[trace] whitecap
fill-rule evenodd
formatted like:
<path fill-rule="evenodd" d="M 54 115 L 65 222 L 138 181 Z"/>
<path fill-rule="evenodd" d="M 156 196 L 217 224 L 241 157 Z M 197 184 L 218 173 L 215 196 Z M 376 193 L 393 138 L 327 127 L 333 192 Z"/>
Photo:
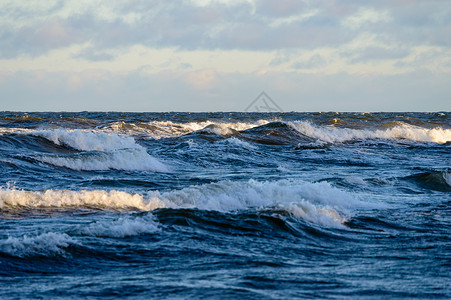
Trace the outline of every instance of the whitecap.
<path fill-rule="evenodd" d="M 312 138 L 328 143 L 337 143 L 355 140 L 388 139 L 395 140 L 402 139 L 420 142 L 424 142 L 445 143 L 451 141 L 451 129 L 444 129 L 439 127 L 431 129 L 405 124 L 395 126 L 384 130 L 378 129 L 360 129 L 340 128 L 329 126 L 318 126 L 306 121 L 295 121 L 287 123 L 301 133 Z"/>
<path fill-rule="evenodd" d="M 160 172 L 170 172 L 170 168 L 154 157 L 150 155 L 143 149 L 138 148 L 136 149 L 128 149 L 116 150 L 108 152 L 94 152 L 71 155 L 55 155 L 51 154 L 39 155 L 35 157 L 39 161 L 56 166 L 68 168 L 75 170 L 108 170 L 112 169 L 119 170 L 136 170 Z"/>
<path fill-rule="evenodd" d="M 8 188 L 6 189 L 0 189 L 0 208 L 10 208 L 14 209 L 27 208 L 54 208 L 91 207 L 111 209 L 126 209 L 151 210 L 161 207 L 165 207 L 165 205 L 160 199 L 152 199 L 152 201 L 146 201 L 143 195 L 137 194 L 131 194 L 126 192 L 113 190 L 112 191 L 98 190 L 89 191 L 85 190 L 78 191 L 62 190 L 28 191 L 17 189 Z"/>
<path fill-rule="evenodd" d="M 350 217 L 355 209 L 375 208 L 374 204 L 362 201 L 352 194 L 331 186 L 328 182 L 309 183 L 292 180 L 268 181 L 262 182 L 251 180 L 244 182 L 234 182 L 226 180 L 215 183 L 188 187 L 180 190 L 164 191 L 165 192 L 153 191 L 143 194 L 132 194 L 121 191 L 73 191 L 63 190 L 27 191 L 12 189 L 0 189 L 0 208 L 4 207 L 20 209 L 22 207 L 32 208 L 75 207 L 94 207 L 110 209 L 134 209 L 149 211 L 159 208 L 186 208 L 229 212 L 250 209 L 265 209 L 273 207 L 286 210 L 301 218 L 324 225 L 330 225 L 331 219 L 338 226 Z"/>
<path fill-rule="evenodd" d="M 251 144 L 248 142 L 235 137 L 231 137 L 226 140 L 229 144 L 250 150 L 253 150 L 257 148 L 256 146 Z"/>
<path fill-rule="evenodd" d="M 260 126 L 268 123 L 271 121 L 263 120 L 259 120 L 255 122 L 232 122 L 205 120 L 207 121 L 191 122 L 182 123 L 184 122 L 162 121 L 153 121 L 146 123 L 140 123 L 136 124 L 132 123 L 116 122 L 106 128 L 114 132 L 136 134 L 149 136 L 150 138 L 157 139 L 182 136 L 200 130 L 209 130 L 213 133 L 221 135 L 227 135 L 234 131 L 232 130 L 239 131 L 246 130 L 251 128 Z"/>
<path fill-rule="evenodd" d="M 75 240 L 66 234 L 62 233 L 48 232 L 35 236 L 9 237 L 5 240 L 0 240 L 0 251 L 16 257 L 41 256 L 46 256 L 48 257 L 65 254 L 65 248 L 78 243 Z"/>
<path fill-rule="evenodd" d="M 92 236 L 112 237 L 119 238 L 133 236 L 141 234 L 150 233 L 154 233 L 159 231 L 158 223 L 151 216 L 147 215 L 142 217 L 121 217 L 116 220 L 104 220 L 93 223 L 86 226 L 80 230 L 82 234 Z"/>
<path fill-rule="evenodd" d="M 119 149 L 142 148 L 142 147 L 136 143 L 133 137 L 101 132 L 95 133 L 91 131 L 77 130 L 70 130 L 62 129 L 60 130 L 42 130 L 30 133 L 33 135 L 43 137 L 58 145 L 65 145 L 81 151 L 110 151 Z"/>

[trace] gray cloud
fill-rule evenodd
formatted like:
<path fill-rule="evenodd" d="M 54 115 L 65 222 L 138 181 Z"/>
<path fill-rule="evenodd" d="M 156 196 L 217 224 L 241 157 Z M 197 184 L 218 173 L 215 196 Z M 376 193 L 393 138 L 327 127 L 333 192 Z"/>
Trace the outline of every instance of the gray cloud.
<path fill-rule="evenodd" d="M 400 59 L 407 57 L 411 52 L 409 48 L 397 47 L 392 48 L 388 48 L 376 46 L 371 46 L 357 51 L 345 52 L 341 52 L 342 56 L 348 58 L 348 62 L 353 63 L 363 63 L 371 61 L 385 60 Z"/>
<path fill-rule="evenodd" d="M 321 55 L 315 54 L 307 60 L 295 62 L 292 66 L 292 68 L 297 69 L 308 69 L 325 66 L 327 63 L 327 62 Z"/>
<path fill-rule="evenodd" d="M 84 59 L 90 61 L 110 61 L 114 60 L 115 56 L 116 55 L 103 51 L 97 51 L 91 47 L 86 49 L 85 49 L 80 52 L 76 55 L 74 55 L 75 58 L 79 58 Z"/>
<path fill-rule="evenodd" d="M 335 46 L 348 42 L 365 32 L 376 35 L 382 40 L 401 43 L 409 46 L 420 45 L 435 45 L 447 47 L 451 46 L 451 5 L 446 1 L 367 1 L 358 5 L 353 1 L 296 1 L 292 0 L 276 1 L 262 0 L 256 2 L 255 13 L 251 4 L 244 2 L 233 5 L 212 3 L 204 7 L 196 6 L 188 2 L 132 1 L 116 4 L 109 2 L 100 5 L 111 7 L 117 18 L 107 19 L 101 17 L 93 11 L 75 12 L 67 17 L 42 18 L 46 12 L 34 12 L 16 7 L 11 7 L 0 14 L 11 19 L 23 20 L 28 17 L 36 21 L 23 26 L 4 26 L 0 30 L 0 54 L 4 59 L 24 54 L 34 56 L 39 56 L 52 50 L 78 43 L 90 42 L 99 54 L 107 50 L 139 44 L 155 48 L 172 47 L 191 50 L 202 49 L 232 49 L 273 50 L 287 48 L 301 48 L 312 49 L 316 47 Z M 363 23 L 356 29 L 347 28 L 341 23 L 345 18 L 365 8 L 388 13 L 391 21 Z M 315 15 L 302 19 L 295 19 L 283 22 L 284 18 L 309 12 L 316 11 Z M 64 8 L 64 0 L 49 8 L 53 13 Z M 123 19 L 130 13 L 139 16 L 132 22 Z M 91 55 L 80 53 L 81 56 Z"/>

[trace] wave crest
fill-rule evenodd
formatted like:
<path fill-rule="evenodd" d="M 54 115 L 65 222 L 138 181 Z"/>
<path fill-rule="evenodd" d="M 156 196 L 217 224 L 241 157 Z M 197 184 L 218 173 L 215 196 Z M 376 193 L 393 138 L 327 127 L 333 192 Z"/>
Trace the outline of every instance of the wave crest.
<path fill-rule="evenodd" d="M 114 132 L 116 132 L 148 136 L 154 139 L 176 137 L 203 130 L 210 131 L 213 133 L 221 135 L 227 135 L 231 130 L 238 131 L 242 131 L 269 123 L 267 120 L 259 120 L 255 122 L 228 122 L 214 121 L 206 120 L 208 121 L 190 122 L 185 123 L 181 122 L 165 121 L 154 121 L 147 123 L 134 123 L 116 122 L 108 127 Z"/>
<path fill-rule="evenodd" d="M 368 207 L 369 204 L 361 202 L 351 194 L 336 188 L 325 182 L 315 183 L 309 183 L 287 180 L 264 182 L 250 180 L 246 182 L 238 182 L 224 181 L 165 192 L 153 191 L 143 195 L 126 193 L 121 191 L 69 191 L 65 190 L 27 191 L 8 189 L 0 191 L 0 208 L 20 209 L 21 207 L 32 208 L 88 207 L 112 209 L 136 209 L 146 211 L 162 208 L 185 208 L 229 212 L 250 209 L 283 209 L 300 218 L 327 226 L 339 226 L 346 221 L 352 210 L 356 208 Z"/>
<path fill-rule="evenodd" d="M 388 139 L 396 140 L 399 139 L 404 139 L 419 142 L 445 143 L 451 141 L 451 129 L 435 128 L 431 129 L 423 128 L 406 124 L 397 125 L 393 127 L 384 130 L 376 129 L 357 129 L 329 127 L 320 127 L 312 124 L 306 121 L 295 121 L 288 124 L 302 134 L 329 143 L 345 142 L 355 140 Z"/>
<path fill-rule="evenodd" d="M 81 230 L 82 234 L 90 236 L 98 236 L 120 238 L 138 235 L 140 234 L 157 232 L 159 230 L 158 223 L 153 220 L 152 216 L 146 215 L 147 216 L 133 218 L 131 217 L 122 217 L 118 219 L 113 221 L 109 220 L 98 221 L 89 225 Z"/>
<path fill-rule="evenodd" d="M 102 132 L 95 133 L 91 131 L 75 130 L 42 130 L 31 133 L 34 135 L 43 137 L 58 145 L 65 145 L 78 150 L 85 151 L 110 151 L 119 149 L 138 148 L 143 148 L 135 143 L 134 137 L 124 136 Z"/>
<path fill-rule="evenodd" d="M 50 232 L 30 237 L 26 235 L 22 237 L 9 237 L 5 240 L 0 241 L 0 251 L 7 254 L 18 257 L 41 256 L 51 257 L 66 254 L 64 249 L 72 245 L 77 244 L 77 242 L 65 233 L 59 233 Z"/>
<path fill-rule="evenodd" d="M 72 155 L 42 155 L 35 157 L 39 161 L 60 167 L 63 167 L 75 170 L 84 170 L 88 171 L 97 170 L 108 170 L 112 169 L 119 170 L 136 170 L 160 172 L 169 172 L 170 170 L 167 166 L 149 154 L 143 149 L 125 149 L 106 152 L 83 153 Z"/>
<path fill-rule="evenodd" d="M 114 134 L 110 134 L 103 132 L 95 133 L 90 131 L 76 130 L 45 130 L 33 132 L 32 135 L 43 137 L 57 145 L 63 145 L 86 152 L 68 155 L 43 154 L 35 157 L 39 161 L 56 166 L 68 168 L 76 170 L 108 170 L 112 169 L 121 170 L 146 170 L 160 172 L 168 172 L 171 170 L 166 165 L 147 153 L 146 149 L 142 146 L 137 144 L 133 137 Z"/>

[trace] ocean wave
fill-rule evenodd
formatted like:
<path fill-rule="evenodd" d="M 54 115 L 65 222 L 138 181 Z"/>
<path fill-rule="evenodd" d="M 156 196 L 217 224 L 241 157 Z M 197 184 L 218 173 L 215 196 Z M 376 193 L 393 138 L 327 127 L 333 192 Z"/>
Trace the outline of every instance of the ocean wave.
<path fill-rule="evenodd" d="M 62 190 L 28 191 L 12 188 L 0 189 L 0 209 L 19 209 L 24 208 L 28 209 L 59 208 L 70 208 L 77 207 L 113 209 L 128 209 L 143 210 L 147 211 L 166 206 L 163 202 L 156 199 L 150 201 L 146 201 L 143 195 L 137 194 L 132 194 L 121 191 L 111 190 L 113 191 L 98 190 L 88 191 L 84 190 L 80 191 Z"/>
<path fill-rule="evenodd" d="M 134 123 L 116 122 L 110 125 L 89 130 L 73 129 L 56 129 L 42 130 L 18 128 L 0 128 L 0 134 L 30 134 L 45 138 L 58 145 L 64 145 L 82 151 L 108 151 L 129 148 L 141 148 L 132 136 L 134 135 L 146 138 L 158 139 L 183 136 L 189 134 L 211 134 L 228 137 L 243 133 L 245 138 L 251 141 L 265 143 L 289 143 L 301 139 L 312 143 L 312 139 L 328 143 L 340 143 L 349 141 L 382 139 L 397 140 L 408 140 L 418 142 L 446 143 L 451 141 L 451 129 L 439 127 L 433 128 L 425 128 L 398 121 L 394 121 L 382 128 L 351 128 L 320 125 L 307 121 L 274 121 L 262 119 L 254 122 L 203 121 L 186 123 L 169 121 L 155 121 L 147 123 Z"/>
<path fill-rule="evenodd" d="M 39 161 L 56 166 L 68 168 L 75 170 L 108 170 L 112 169 L 121 170 L 145 170 L 159 172 L 169 172 L 170 168 L 154 157 L 147 153 L 146 149 L 137 143 L 133 137 L 101 132 L 96 132 L 80 130 L 43 130 L 30 133 L 31 135 L 42 137 L 52 142 L 57 145 L 64 145 L 84 152 L 80 153 L 59 155 L 53 154 L 47 154 L 35 155 L 35 158 Z"/>
<path fill-rule="evenodd" d="M 250 150 L 254 150 L 257 148 L 256 146 L 249 143 L 245 141 L 235 137 L 231 137 L 226 140 L 226 142 L 229 144 L 233 146 L 236 146 Z"/>
<path fill-rule="evenodd" d="M 193 133 L 198 134 L 211 134 L 219 136 L 230 137 L 234 135 L 238 134 L 238 131 L 226 125 L 220 124 L 211 124 L 199 130 L 193 132 Z"/>
<path fill-rule="evenodd" d="M 5 240 L 0 240 L 0 251 L 9 255 L 19 257 L 42 256 L 49 257 L 65 255 L 65 248 L 78 243 L 75 240 L 66 234 L 62 233 L 48 232 L 35 236 L 9 237 Z"/>
<path fill-rule="evenodd" d="M 426 189 L 444 192 L 451 192 L 451 171 L 430 171 L 428 172 L 419 173 L 408 176 L 402 179 L 415 182 L 419 186 Z"/>
<path fill-rule="evenodd" d="M 81 234 L 91 236 L 96 236 L 109 237 L 120 238 L 138 235 L 148 233 L 153 233 L 159 231 L 158 223 L 155 221 L 151 215 L 144 215 L 146 216 L 134 217 L 129 216 L 127 217 L 121 217 L 116 220 L 106 220 L 98 221 L 89 225 L 85 227 L 80 230 Z"/>
<path fill-rule="evenodd" d="M 0 208 L 21 209 L 19 208 L 90 207 L 113 209 L 135 209 L 149 211 L 159 208 L 182 208 L 208 210 L 227 212 L 245 210 L 250 208 L 263 209 L 273 208 L 279 210 L 285 210 L 300 218 L 326 226 L 341 226 L 347 219 L 352 211 L 357 208 L 373 207 L 373 205 L 359 200 L 352 194 L 338 189 L 325 182 L 315 183 L 310 183 L 288 180 L 261 182 L 250 180 L 246 182 L 221 181 L 221 182 L 189 187 L 185 189 L 160 192 L 152 191 L 146 194 L 131 194 L 120 191 L 73 191 L 63 190 L 27 191 L 12 189 L 6 189 L 0 190 Z"/>
<path fill-rule="evenodd" d="M 78 150 L 85 151 L 109 151 L 121 149 L 142 148 L 142 146 L 138 145 L 133 137 L 107 133 L 103 132 L 96 132 L 80 130 L 66 130 L 61 129 L 59 130 L 43 130 L 31 132 L 32 135 L 43 137 L 58 145 L 65 145 Z"/>
<path fill-rule="evenodd" d="M 287 123 L 280 121 L 276 121 L 256 127 L 241 132 L 242 137 L 248 140 L 256 143 L 274 145 L 289 144 L 293 144 L 297 142 L 302 142 L 304 143 L 313 141 L 312 139 L 303 134 L 296 130 Z"/>
<path fill-rule="evenodd" d="M 445 143 L 451 141 L 451 129 L 444 129 L 439 127 L 431 129 L 424 128 L 406 124 L 397 124 L 393 127 L 384 130 L 376 129 L 355 129 L 318 126 L 306 121 L 296 121 L 287 123 L 302 134 L 321 141 L 329 143 L 339 143 L 356 140 L 386 139 L 393 140 L 408 140 L 418 142 L 422 142 Z"/>
<path fill-rule="evenodd" d="M 232 130 L 237 131 L 241 131 L 266 124 L 270 122 L 266 120 L 259 120 L 255 122 L 228 122 L 214 121 L 206 120 L 208 121 L 193 122 L 181 123 L 183 122 L 163 121 L 154 121 L 146 123 L 127 123 L 122 121 L 114 123 L 106 128 L 111 130 L 114 132 L 132 134 L 145 135 L 155 139 L 167 138 L 172 137 L 176 137 L 203 130 L 206 130 L 219 135 L 228 135 Z"/>
<path fill-rule="evenodd" d="M 56 166 L 63 167 L 75 170 L 84 170 L 88 171 L 99 170 L 109 170 L 113 169 L 118 170 L 135 170 L 161 172 L 170 172 L 170 168 L 160 161 L 147 153 L 144 149 L 128 149 L 116 150 L 108 152 L 93 152 L 65 155 L 60 155 L 48 154 L 35 156 L 36 159 L 42 162 Z"/>

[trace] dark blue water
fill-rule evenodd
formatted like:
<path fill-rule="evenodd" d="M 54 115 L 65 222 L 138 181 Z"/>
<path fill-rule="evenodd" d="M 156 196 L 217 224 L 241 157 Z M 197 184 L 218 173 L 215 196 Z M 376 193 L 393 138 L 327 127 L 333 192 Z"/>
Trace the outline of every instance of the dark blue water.
<path fill-rule="evenodd" d="M 24 113 L 2 112 L 0 118 L 0 298 L 111 298 L 115 297 L 148 298 L 282 299 L 292 298 L 451 298 L 451 264 L 451 113 L 445 113 L 192 113 Z"/>

